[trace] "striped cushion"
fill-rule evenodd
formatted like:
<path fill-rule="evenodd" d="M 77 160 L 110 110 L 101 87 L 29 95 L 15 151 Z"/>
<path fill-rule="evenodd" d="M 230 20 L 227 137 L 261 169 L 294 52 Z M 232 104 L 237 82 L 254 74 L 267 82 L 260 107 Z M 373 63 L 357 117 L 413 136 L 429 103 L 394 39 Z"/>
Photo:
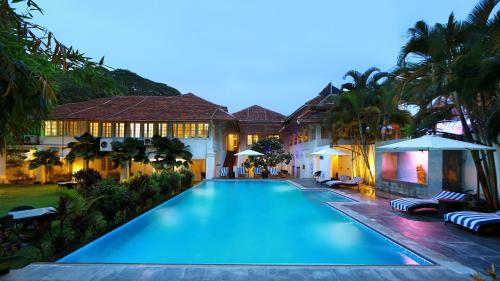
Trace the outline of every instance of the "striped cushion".
<path fill-rule="evenodd" d="M 477 232 L 481 226 L 489 224 L 496 223 L 500 224 L 500 212 L 494 213 L 484 213 L 469 211 L 462 211 L 458 212 L 453 212 L 445 214 L 444 217 L 445 222 L 451 222 L 462 226 Z"/>
<path fill-rule="evenodd" d="M 433 200 L 446 199 L 458 200 L 459 201 L 464 201 L 467 195 L 463 193 L 460 193 L 448 191 L 441 191 L 440 193 L 433 197 L 432 198 Z"/>
<path fill-rule="evenodd" d="M 219 176 L 222 177 L 227 177 L 228 175 L 228 167 L 222 167 L 219 172 Z"/>
<path fill-rule="evenodd" d="M 348 176 L 339 176 L 339 180 L 342 181 L 346 181 L 350 180 L 350 177 Z"/>
<path fill-rule="evenodd" d="M 342 181 L 340 180 L 331 180 L 326 182 L 325 181 L 325 185 L 332 187 L 332 186 L 337 185 L 342 183 Z"/>
<path fill-rule="evenodd" d="M 237 167 L 237 173 L 239 177 L 242 176 L 246 176 L 246 168 L 244 167 Z"/>
<path fill-rule="evenodd" d="M 438 201 L 430 199 L 426 199 L 406 198 L 401 198 L 390 201 L 390 204 L 392 208 L 404 211 L 408 212 L 407 211 L 411 208 L 419 205 L 434 204 L 438 205 Z"/>
<path fill-rule="evenodd" d="M 365 181 L 364 180 L 364 179 L 360 177 L 353 177 L 353 179 L 349 180 L 343 182 L 343 184 L 351 185 L 355 185 L 360 184 Z"/>
<path fill-rule="evenodd" d="M 269 171 L 271 175 L 275 176 L 278 175 L 279 171 L 278 172 L 278 168 L 274 167 L 271 167 Z"/>
<path fill-rule="evenodd" d="M 260 167 L 254 167 L 254 174 L 257 175 L 261 175 L 262 172 L 262 168 Z"/>

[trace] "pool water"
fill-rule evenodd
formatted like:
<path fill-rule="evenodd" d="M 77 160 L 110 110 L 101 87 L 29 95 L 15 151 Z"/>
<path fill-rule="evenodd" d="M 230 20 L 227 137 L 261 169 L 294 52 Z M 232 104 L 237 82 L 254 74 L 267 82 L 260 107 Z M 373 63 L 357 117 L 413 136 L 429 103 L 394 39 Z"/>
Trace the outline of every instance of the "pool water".
<path fill-rule="evenodd" d="M 135 263 L 176 264 L 280 264 L 305 265 L 425 265 L 429 262 L 323 202 L 344 202 L 352 200 L 333 192 L 323 191 L 304 191 L 285 181 L 206 181 L 157 207 L 132 221 L 59 260 L 63 263 Z"/>

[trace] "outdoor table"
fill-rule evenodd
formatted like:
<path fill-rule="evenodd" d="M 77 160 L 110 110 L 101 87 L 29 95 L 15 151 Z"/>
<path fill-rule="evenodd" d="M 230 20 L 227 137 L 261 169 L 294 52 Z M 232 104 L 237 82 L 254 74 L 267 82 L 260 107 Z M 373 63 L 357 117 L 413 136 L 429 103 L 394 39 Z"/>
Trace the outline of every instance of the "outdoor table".
<path fill-rule="evenodd" d="M 47 207 L 43 208 L 39 208 L 27 210 L 10 212 L 8 214 L 12 216 L 14 221 L 25 220 L 34 219 L 51 214 L 56 214 L 57 212 L 56 208 L 50 207 Z"/>
<path fill-rule="evenodd" d="M 447 213 L 458 211 L 462 211 L 464 208 L 464 202 L 459 200 L 447 199 L 438 199 L 438 205 L 439 215 L 443 215 Z"/>

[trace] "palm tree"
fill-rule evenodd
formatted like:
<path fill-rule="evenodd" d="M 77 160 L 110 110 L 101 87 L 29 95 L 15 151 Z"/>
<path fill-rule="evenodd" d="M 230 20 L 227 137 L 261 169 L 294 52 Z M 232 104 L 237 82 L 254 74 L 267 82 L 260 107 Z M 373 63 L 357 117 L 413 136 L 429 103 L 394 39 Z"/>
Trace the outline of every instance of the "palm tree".
<path fill-rule="evenodd" d="M 159 169 L 163 169 L 172 170 L 176 167 L 184 166 L 184 167 L 188 168 L 190 163 L 192 165 L 192 154 L 189 150 L 189 146 L 187 146 L 177 138 L 171 139 L 157 135 L 155 135 L 152 140 L 152 143 L 155 150 L 153 153 L 155 159 L 152 163 L 155 168 Z"/>
<path fill-rule="evenodd" d="M 146 148 L 143 141 L 133 138 L 128 137 L 123 140 L 123 142 L 117 141 L 112 142 L 112 150 L 109 155 L 109 159 L 114 162 L 114 169 L 121 165 L 122 169 L 120 178 L 122 180 L 126 179 L 129 175 L 129 170 L 132 164 L 132 161 L 136 162 L 147 163 L 149 162 L 146 152 Z"/>
<path fill-rule="evenodd" d="M 400 68 L 397 72 L 404 77 L 406 87 L 403 100 L 420 106 L 420 110 L 416 118 L 420 126 L 416 129 L 428 129 L 434 127 L 437 122 L 453 115 L 458 116 L 463 128 L 465 138 L 471 141 L 476 141 L 490 145 L 496 140 L 495 130 L 492 121 L 494 117 L 498 115 L 499 79 L 499 53 L 500 13 L 492 14 L 499 1 L 495 0 L 482 0 L 472 11 L 465 22 L 458 22 L 451 13 L 446 24 L 437 24 L 431 26 L 422 21 L 417 22 L 414 27 L 409 29 L 409 40 L 402 48 L 399 58 L 399 64 Z M 486 200 L 491 208 L 498 209 L 498 204 L 496 170 L 493 153 L 484 151 L 471 151 L 481 186 Z M 438 106 L 431 104 L 437 100 L 441 100 Z"/>
<path fill-rule="evenodd" d="M 344 75 L 344 79 L 349 77 L 352 81 L 342 85 L 342 92 L 338 96 L 334 98 L 334 105 L 327 114 L 325 120 L 325 125 L 332 128 L 333 134 L 333 142 L 336 143 L 340 139 L 352 139 L 354 145 L 358 148 L 368 172 L 368 182 L 374 184 L 374 176 L 371 170 L 371 165 L 369 159 L 370 149 L 370 145 L 380 138 L 380 134 L 381 128 L 389 122 L 406 122 L 408 118 L 403 118 L 404 114 L 400 111 L 394 102 L 395 98 L 394 91 L 389 91 L 387 87 L 383 87 L 381 81 L 390 77 L 388 73 L 382 72 L 377 68 L 370 68 L 363 73 L 353 70 L 349 71 Z"/>
<path fill-rule="evenodd" d="M 67 147 L 72 150 L 65 156 L 66 161 L 71 164 L 78 158 L 82 158 L 84 161 L 84 168 L 88 168 L 90 161 L 104 157 L 107 153 L 100 151 L 100 138 L 94 137 L 89 133 L 87 132 L 82 135 L 76 138 L 75 136 L 76 142 L 70 142 Z"/>
<path fill-rule="evenodd" d="M 37 151 L 33 154 L 34 158 L 30 160 L 29 161 L 29 169 L 32 170 L 42 166 L 44 166 L 45 174 L 45 182 L 49 182 L 49 174 L 53 167 L 56 166 L 62 166 L 63 164 L 58 156 L 58 154 L 57 150 L 53 150 L 49 149 L 47 150 L 39 150 Z"/>

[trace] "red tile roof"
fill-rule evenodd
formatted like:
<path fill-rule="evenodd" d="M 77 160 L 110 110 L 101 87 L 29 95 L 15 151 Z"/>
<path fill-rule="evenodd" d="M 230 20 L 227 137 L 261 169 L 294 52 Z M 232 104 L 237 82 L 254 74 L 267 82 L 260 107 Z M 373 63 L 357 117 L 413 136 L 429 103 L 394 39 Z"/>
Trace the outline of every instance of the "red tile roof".
<path fill-rule="evenodd" d="M 190 121 L 227 120 L 237 120 L 234 116 L 227 112 L 227 107 L 212 103 L 193 94 L 189 93 L 178 96 L 118 96 L 62 105 L 57 107 L 52 117 L 54 119 L 62 120 L 117 121 L 171 121 L 169 120 Z"/>
<path fill-rule="evenodd" d="M 257 105 L 254 105 L 232 114 L 239 120 L 240 131 L 243 133 L 275 134 L 279 134 L 283 123 L 286 118 L 286 116 L 277 112 L 267 109 Z"/>

